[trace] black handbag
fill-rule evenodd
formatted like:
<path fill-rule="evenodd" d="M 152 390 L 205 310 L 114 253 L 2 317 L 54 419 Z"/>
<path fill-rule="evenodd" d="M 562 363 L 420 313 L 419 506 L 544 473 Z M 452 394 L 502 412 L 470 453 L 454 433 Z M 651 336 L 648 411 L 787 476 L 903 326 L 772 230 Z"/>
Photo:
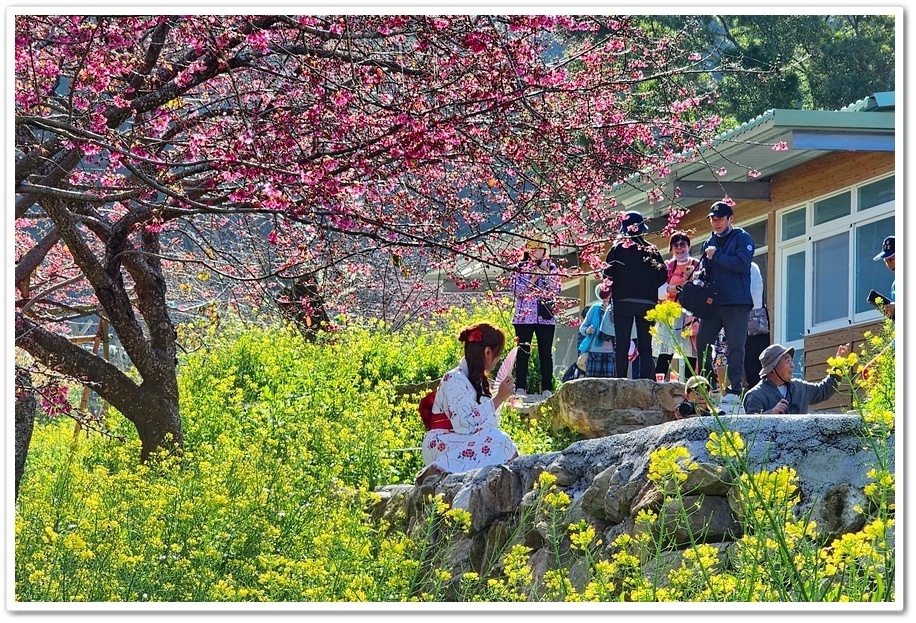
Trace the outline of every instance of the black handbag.
<path fill-rule="evenodd" d="M 706 286 L 700 286 L 693 282 L 688 282 L 682 285 L 676 299 L 679 304 L 693 315 L 702 319 L 715 316 L 718 305 L 718 293 L 710 287 Z"/>
<path fill-rule="evenodd" d="M 548 301 L 544 299 L 537 299 L 537 313 L 540 318 L 546 320 L 552 320 L 554 317 L 554 313 L 552 308 L 552 304 Z"/>
<path fill-rule="evenodd" d="M 710 282 L 700 285 L 695 282 L 688 282 L 680 286 L 676 299 L 679 304 L 693 315 L 701 319 L 715 316 L 719 304 L 717 291 Z M 705 255 L 701 260 L 701 267 L 704 278 L 706 277 L 705 264 Z"/>

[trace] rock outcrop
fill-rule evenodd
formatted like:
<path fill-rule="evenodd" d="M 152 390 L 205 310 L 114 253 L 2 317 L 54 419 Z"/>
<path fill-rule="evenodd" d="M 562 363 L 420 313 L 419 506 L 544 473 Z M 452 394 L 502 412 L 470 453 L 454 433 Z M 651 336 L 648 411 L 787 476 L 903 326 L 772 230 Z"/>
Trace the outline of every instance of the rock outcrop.
<path fill-rule="evenodd" d="M 746 445 L 747 472 L 754 473 L 789 467 L 796 472 L 800 497 L 795 516 L 810 516 L 824 540 L 863 528 L 864 518 L 855 508 L 866 506 L 863 489 L 870 481 L 867 474 L 876 461 L 861 441 L 862 421 L 858 414 L 701 417 L 669 421 L 683 386 L 651 382 L 585 379 L 565 384 L 557 395 L 540 406 L 539 416 L 563 417 L 562 424 L 593 438 L 574 443 L 561 452 L 524 455 L 507 465 L 487 467 L 426 482 L 418 487 L 399 485 L 378 489 L 382 500 L 373 510 L 374 517 L 387 520 L 392 529 L 415 532 L 423 519 L 424 499 L 436 494 L 453 508 L 467 509 L 471 516 L 471 529 L 444 544 L 450 550 L 441 554 L 454 578 L 467 571 L 483 573 L 491 569 L 498 554 L 517 542 L 532 548 L 531 564 L 543 573 L 552 557 L 546 549 L 549 528 L 530 514 L 540 476 L 544 471 L 555 477 L 556 491 L 565 493 L 571 500 L 560 521 L 561 528 L 583 520 L 592 526 L 604 545 L 603 556 L 613 555 L 610 545 L 620 533 L 635 533 L 635 518 L 642 509 L 676 514 L 676 506 L 662 503 L 665 496 L 648 477 L 650 457 L 658 448 L 682 446 L 698 465 L 681 487 L 684 504 L 691 507 L 688 525 L 672 524 L 674 542 L 685 545 L 692 538 L 724 548 L 743 533 L 742 510 L 736 499 L 733 476 L 707 448 L 711 433 L 738 432 Z M 638 409 L 620 406 L 627 395 L 654 408 Z M 890 470 L 894 472 L 893 437 L 888 439 Z M 621 431 L 598 436 L 595 431 Z M 594 404 L 586 406 L 589 393 Z"/>
<path fill-rule="evenodd" d="M 675 412 L 684 395 L 684 384 L 677 382 L 658 383 L 653 380 L 643 380 L 583 378 L 562 384 L 557 394 L 547 401 L 532 405 L 528 413 L 529 418 L 549 417 L 554 432 L 566 428 L 589 439 L 630 432 L 661 423 L 674 420 Z"/>

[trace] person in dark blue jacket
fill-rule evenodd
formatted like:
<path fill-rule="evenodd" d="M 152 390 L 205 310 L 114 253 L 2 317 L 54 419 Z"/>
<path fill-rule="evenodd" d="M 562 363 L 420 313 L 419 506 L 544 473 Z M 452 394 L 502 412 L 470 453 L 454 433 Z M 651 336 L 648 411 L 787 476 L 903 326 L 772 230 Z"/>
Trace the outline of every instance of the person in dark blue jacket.
<path fill-rule="evenodd" d="M 700 368 L 712 375 L 709 346 L 715 342 L 720 331 L 724 330 L 730 364 L 727 368 L 728 388 L 718 388 L 722 395 L 721 406 L 726 407 L 737 402 L 742 392 L 743 364 L 749 314 L 753 306 L 750 282 L 751 264 L 755 248 L 754 240 L 746 231 L 733 225 L 734 212 L 731 206 L 723 200 L 713 203 L 707 216 L 713 231 L 710 237 L 702 246 L 703 274 L 700 278 L 718 293 L 718 306 L 713 317 L 704 318 L 700 321 L 697 339 L 697 353 L 700 360 Z"/>
<path fill-rule="evenodd" d="M 623 216 L 619 227 L 620 235 L 606 256 L 607 267 L 603 271 L 604 276 L 612 281 L 613 321 L 616 338 L 615 349 L 616 370 L 618 378 L 628 378 L 630 340 L 625 336 L 630 336 L 635 322 L 638 357 L 638 371 L 634 366 L 632 378 L 654 378 L 655 363 L 652 357 L 652 337 L 650 331 L 651 323 L 644 316 L 657 305 L 658 289 L 667 279 L 667 269 L 659 250 L 644 239 L 643 234 L 649 230 L 642 214 L 636 211 L 627 211 Z"/>

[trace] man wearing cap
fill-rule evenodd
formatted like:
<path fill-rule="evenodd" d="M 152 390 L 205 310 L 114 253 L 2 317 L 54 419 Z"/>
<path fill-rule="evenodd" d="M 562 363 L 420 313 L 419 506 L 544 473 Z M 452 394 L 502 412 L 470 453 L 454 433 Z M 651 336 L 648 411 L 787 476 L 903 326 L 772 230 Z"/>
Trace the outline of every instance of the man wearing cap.
<path fill-rule="evenodd" d="M 825 401 L 834 395 L 838 387 L 840 377 L 828 374 L 821 382 L 815 383 L 793 378 L 795 349 L 776 343 L 766 348 L 759 357 L 761 364 L 761 381 L 746 393 L 743 403 L 745 412 L 749 414 L 808 414 L 809 405 Z M 849 351 L 850 344 L 843 344 L 838 347 L 836 357 L 846 357 Z"/>
<path fill-rule="evenodd" d="M 703 265 L 701 279 L 711 286 L 718 294 L 718 305 L 714 316 L 701 319 L 697 337 L 697 355 L 700 361 L 699 367 L 710 375 L 712 362 L 708 347 L 715 342 L 720 331 L 724 330 L 731 365 L 725 370 L 729 387 L 719 389 L 722 394 L 720 405 L 727 410 L 737 402 L 742 391 L 743 365 L 749 315 L 753 305 L 750 280 L 751 263 L 756 245 L 751 236 L 742 228 L 733 226 L 734 213 L 732 207 L 723 200 L 713 203 L 707 216 L 712 230 L 710 237 L 702 246 L 701 259 Z"/>
<path fill-rule="evenodd" d="M 603 271 L 604 276 L 612 282 L 613 319 L 616 338 L 615 359 L 617 378 L 628 378 L 630 341 L 625 337 L 631 335 L 635 323 L 639 365 L 638 370 L 633 369 L 631 378 L 654 378 L 655 364 L 652 357 L 652 337 L 650 331 L 651 324 L 644 316 L 657 305 L 658 289 L 667 279 L 667 270 L 659 250 L 644 239 L 643 234 L 649 230 L 642 214 L 636 210 L 624 213 L 619 226 L 619 237 L 606 255 L 607 266 Z"/>
<path fill-rule="evenodd" d="M 882 251 L 873 258 L 876 261 L 883 260 L 888 268 L 893 273 L 895 273 L 895 236 L 889 236 L 884 239 L 882 246 Z M 885 316 L 892 319 L 895 317 L 895 280 L 891 283 L 890 297 L 890 301 L 879 308 Z"/>

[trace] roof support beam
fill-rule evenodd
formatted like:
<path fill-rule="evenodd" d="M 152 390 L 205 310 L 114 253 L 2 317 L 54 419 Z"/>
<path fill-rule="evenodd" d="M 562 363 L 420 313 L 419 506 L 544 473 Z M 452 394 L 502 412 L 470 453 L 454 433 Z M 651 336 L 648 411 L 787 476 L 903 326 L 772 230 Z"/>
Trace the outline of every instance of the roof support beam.
<path fill-rule="evenodd" d="M 681 198 L 715 199 L 721 199 L 725 196 L 735 199 L 771 200 L 771 190 L 769 181 L 736 182 L 724 182 L 716 180 L 709 181 L 675 180 L 672 186 L 678 191 Z"/>

